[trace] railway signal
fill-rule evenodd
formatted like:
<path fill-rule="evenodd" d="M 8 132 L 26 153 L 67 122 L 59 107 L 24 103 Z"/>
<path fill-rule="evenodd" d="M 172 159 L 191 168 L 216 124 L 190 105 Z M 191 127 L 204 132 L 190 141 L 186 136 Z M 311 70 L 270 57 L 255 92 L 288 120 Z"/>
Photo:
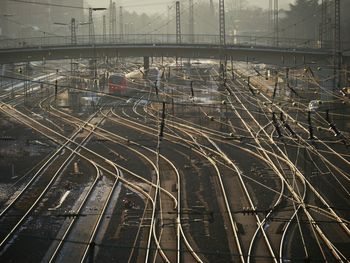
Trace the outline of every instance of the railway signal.
<path fill-rule="evenodd" d="M 159 136 L 161 138 L 163 138 L 163 135 L 165 123 L 165 118 L 166 116 L 165 111 L 165 107 L 166 105 L 164 100 L 163 102 L 162 117 Z"/>
<path fill-rule="evenodd" d="M 313 131 L 313 127 L 311 121 L 311 111 L 308 111 L 308 122 L 309 126 L 308 124 L 309 134 L 309 140 L 313 140 L 314 138 Z"/>
<path fill-rule="evenodd" d="M 280 128 L 277 121 L 275 114 L 275 112 L 273 112 L 272 115 L 272 120 L 275 128 L 278 135 L 278 139 L 279 138 L 283 137 L 282 132 L 281 134 Z"/>
<path fill-rule="evenodd" d="M 58 90 L 58 81 L 56 78 L 55 83 L 55 98 L 57 98 Z"/>
<path fill-rule="evenodd" d="M 341 135 L 340 131 L 336 128 L 335 124 L 330 120 L 329 113 L 329 109 L 327 109 L 326 112 L 326 120 L 328 123 L 331 131 L 332 130 L 334 132 L 334 136 L 339 137 Z"/>
<path fill-rule="evenodd" d="M 284 116 L 282 112 L 281 113 L 280 118 L 283 123 L 283 125 L 289 132 L 291 136 L 296 137 L 296 134 L 290 126 L 286 121 L 284 118 Z"/>
<path fill-rule="evenodd" d="M 194 95 L 193 84 L 194 81 L 193 80 L 190 82 L 191 94 L 191 98 L 194 99 Z"/>
<path fill-rule="evenodd" d="M 278 84 L 277 80 L 275 83 L 274 90 L 272 98 L 272 103 L 273 103 L 275 98 L 278 85 Z"/>

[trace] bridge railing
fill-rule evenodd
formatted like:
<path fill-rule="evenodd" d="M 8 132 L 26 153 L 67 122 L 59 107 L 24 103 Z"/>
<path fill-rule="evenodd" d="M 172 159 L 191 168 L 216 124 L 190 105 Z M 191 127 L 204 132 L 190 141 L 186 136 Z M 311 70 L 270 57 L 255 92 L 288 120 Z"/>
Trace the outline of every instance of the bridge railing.
<path fill-rule="evenodd" d="M 180 44 L 176 40 L 176 35 L 170 34 L 128 34 L 126 35 L 113 35 L 109 36 L 97 35 L 92 36 L 80 35 L 76 37 L 76 42 L 73 43 L 71 36 L 60 36 L 40 37 L 30 38 L 4 39 L 0 40 L 0 49 L 27 48 L 39 48 L 59 46 L 70 46 L 75 45 L 79 46 L 92 45 L 154 45 L 161 44 L 175 45 L 179 44 L 188 45 L 220 45 L 220 37 L 217 35 L 182 35 Z M 270 47 L 308 49 L 321 48 L 321 44 L 314 40 L 310 40 L 291 38 L 280 38 L 277 43 L 272 37 L 247 36 L 233 35 L 226 35 L 226 46 L 261 47 Z M 332 45 L 330 43 L 326 43 L 323 47 Z"/>

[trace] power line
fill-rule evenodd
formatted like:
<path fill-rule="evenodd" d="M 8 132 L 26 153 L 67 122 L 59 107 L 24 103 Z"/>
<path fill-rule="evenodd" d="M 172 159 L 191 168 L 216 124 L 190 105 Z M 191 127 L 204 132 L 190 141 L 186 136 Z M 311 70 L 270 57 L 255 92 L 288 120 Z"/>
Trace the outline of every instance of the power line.
<path fill-rule="evenodd" d="M 47 6 L 51 6 L 60 7 L 76 9 L 84 9 L 88 10 L 90 8 L 86 8 L 79 6 L 64 5 L 51 3 L 36 2 L 32 1 L 22 0 L 9 0 L 7 1 L 16 2 L 30 4 L 40 5 Z"/>
<path fill-rule="evenodd" d="M 160 29 L 166 27 L 172 22 L 175 20 L 176 20 L 176 14 L 175 17 L 174 17 L 166 23 L 161 25 L 161 26 L 157 28 L 146 33 L 147 34 L 151 34 L 151 33 L 159 31 Z M 182 8 L 180 8 L 180 16 L 184 14 L 183 13 L 186 11 Z M 200 2 L 196 1 L 194 4 L 193 2 L 193 6 L 198 4 Z M 176 2 L 175 4 L 175 10 L 176 8 Z"/>
<path fill-rule="evenodd" d="M 32 27 L 33 27 L 33 26 L 26 24 L 21 23 L 17 21 L 13 20 L 3 16 L 0 16 L 0 19 L 2 19 L 10 22 L 20 26 L 28 26 L 29 28 Z M 59 35 L 52 33 L 44 31 L 39 29 L 35 29 L 35 31 L 41 32 L 41 33 L 53 36 L 59 36 Z"/>
<path fill-rule="evenodd" d="M 139 28 L 138 29 L 137 33 L 142 33 L 142 31 L 146 28 L 148 28 L 151 24 L 155 22 L 159 22 L 159 21 L 163 16 L 163 14 L 160 14 L 158 15 L 151 20 L 150 22 L 143 26 Z M 170 14 L 170 11 L 173 7 L 174 9 L 175 4 L 174 2 L 171 6 L 168 6 L 168 14 Z M 168 24 L 169 23 L 165 24 L 168 25 Z"/>
<path fill-rule="evenodd" d="M 50 6 L 61 7 L 66 8 L 79 9 L 83 9 L 87 10 L 90 8 L 86 7 L 77 6 L 67 5 L 55 4 L 51 3 L 37 2 L 25 0 L 9 0 L 7 1 L 22 3 L 37 5 Z M 166 4 L 173 3 L 173 1 L 161 1 L 163 2 L 159 2 L 143 3 L 137 4 L 121 5 L 124 7 L 141 7 L 145 6 L 162 5 Z"/>
<path fill-rule="evenodd" d="M 278 46 L 279 42 L 279 5 L 278 7 L 279 0 L 274 0 L 273 18 L 274 24 L 274 45 L 277 46 Z"/>

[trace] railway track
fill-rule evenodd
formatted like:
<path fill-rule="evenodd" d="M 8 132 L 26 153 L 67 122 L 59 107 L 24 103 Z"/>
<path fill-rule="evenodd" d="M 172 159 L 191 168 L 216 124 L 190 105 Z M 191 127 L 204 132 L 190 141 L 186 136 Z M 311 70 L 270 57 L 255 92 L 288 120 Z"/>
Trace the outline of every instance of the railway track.
<path fill-rule="evenodd" d="M 56 107 L 54 95 L 33 100 L 38 107 L 25 107 L 20 89 L 15 97 L 8 92 L 2 95 L 1 111 L 46 137 L 58 146 L 19 195 L 13 201 L 13 207 L 5 208 L 0 215 L 7 228 L 14 230 L 4 236 L 0 248 L 8 248 L 9 241 L 24 224 L 51 190 L 69 164 L 78 158 L 95 171 L 95 177 L 86 187 L 82 199 L 75 203 L 73 217 L 65 220 L 45 256 L 45 262 L 65 262 L 71 259 L 82 262 L 97 259 L 103 254 L 106 230 L 115 225 L 117 230 L 115 237 L 118 242 L 126 238 L 129 245 L 124 252 L 117 245 L 115 255 L 122 252 L 125 262 L 215 262 L 215 253 L 222 255 L 227 262 L 284 262 L 294 257 L 291 252 L 297 251 L 307 259 L 319 258 L 326 261 L 348 262 L 347 253 L 341 245 L 349 241 L 349 222 L 345 212 L 336 209 L 336 201 L 350 195 L 348 190 L 350 157 L 346 149 L 347 132 L 340 130 L 337 139 L 323 139 L 318 135 L 329 136 L 329 120 L 319 113 L 311 114 L 311 121 L 319 126 L 311 141 L 306 112 L 308 100 L 273 99 L 267 92 L 247 83 L 241 73 L 235 72 L 235 80 L 228 72 L 224 90 L 218 90 L 216 79 L 219 74 L 213 65 L 209 71 L 190 70 L 191 92 L 179 72 L 165 83 L 159 82 L 158 95 L 149 85 L 144 87 L 144 81 L 134 82 L 133 95 L 131 99 L 106 96 L 106 102 L 114 101 L 114 108 L 97 108 L 93 116 L 84 121 L 85 116 L 76 116 Z M 318 187 L 313 176 L 314 169 L 323 175 L 322 181 L 329 178 L 339 186 L 341 193 L 334 194 Z M 137 212 L 131 208 L 122 210 L 122 195 L 127 201 L 130 191 L 141 204 Z M 161 100 L 166 101 L 166 119 L 162 138 L 161 134 Z M 26 212 L 18 222 L 10 225 L 19 208 Z M 140 217 L 136 224 L 125 223 L 129 214 Z M 208 104 L 200 100 L 207 91 L 210 98 Z M 122 211 L 121 215 L 108 215 L 109 211 Z M 56 77 L 52 74 L 47 81 L 54 81 Z M 224 242 L 217 242 L 219 236 L 224 238 Z M 95 213 L 89 213 L 90 209 L 97 209 Z M 65 131 L 67 125 L 73 132 Z M 63 88 L 58 95 L 65 93 Z M 308 167 L 302 163 L 310 162 Z"/>

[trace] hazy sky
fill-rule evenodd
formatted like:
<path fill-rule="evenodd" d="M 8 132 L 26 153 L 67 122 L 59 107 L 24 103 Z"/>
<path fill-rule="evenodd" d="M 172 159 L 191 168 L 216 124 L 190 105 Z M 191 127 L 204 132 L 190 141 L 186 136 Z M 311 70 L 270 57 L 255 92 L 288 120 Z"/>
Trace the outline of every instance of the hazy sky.
<path fill-rule="evenodd" d="M 126 9 L 130 10 L 134 10 L 138 12 L 160 12 L 166 9 L 167 5 L 173 3 L 175 0 L 119 0 Z M 86 4 L 90 5 L 94 7 L 107 7 L 109 4 L 109 0 L 85 0 Z M 248 4 L 258 6 L 264 8 L 268 7 L 269 0 L 247 0 Z M 288 8 L 288 4 L 293 2 L 296 0 L 279 0 L 279 8 Z M 229 5 L 231 0 L 226 0 L 224 4 Z M 181 0 L 181 2 L 188 2 L 188 0 Z M 214 0 L 214 2 L 218 2 L 218 0 Z M 210 1 L 208 0 L 200 0 L 203 1 Z M 193 1 L 196 2 L 196 0 Z"/>

